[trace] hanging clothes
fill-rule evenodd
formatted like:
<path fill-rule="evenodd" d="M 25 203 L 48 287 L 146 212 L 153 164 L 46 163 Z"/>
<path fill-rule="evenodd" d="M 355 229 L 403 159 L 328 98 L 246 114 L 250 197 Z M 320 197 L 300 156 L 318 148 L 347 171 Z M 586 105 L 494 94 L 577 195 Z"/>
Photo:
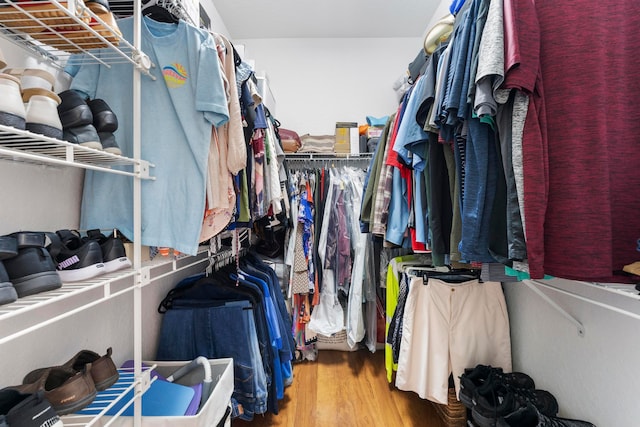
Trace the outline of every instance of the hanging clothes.
<path fill-rule="evenodd" d="M 254 415 L 267 412 L 278 413 L 278 401 L 284 397 L 284 387 L 292 381 L 291 363 L 295 346 L 293 339 L 291 322 L 275 271 L 265 264 L 256 255 L 250 254 L 242 258 L 239 270 L 225 266 L 209 277 L 201 274 L 184 279 L 168 293 L 158 309 L 163 315 L 156 360 L 191 360 L 198 356 L 213 358 L 233 357 L 234 361 L 234 390 L 232 401 L 236 408 L 234 412 L 243 420 L 252 420 Z"/>
<path fill-rule="evenodd" d="M 142 105 L 155 107 L 141 110 L 141 157 L 155 165 L 154 174 L 155 180 L 142 181 L 142 245 L 171 247 L 183 253 L 196 255 L 203 218 L 207 173 L 207 162 L 211 139 L 211 126 L 219 127 L 229 120 L 229 111 L 215 41 L 211 35 L 181 21 L 177 24 L 159 23 L 145 16 L 141 21 L 142 47 L 159 71 L 156 80 L 141 78 Z M 130 64 L 114 64 L 108 69 L 75 58 L 68 69 L 73 75 L 71 87 L 94 99 L 104 99 L 119 119 L 119 126 L 115 135 L 124 156 L 132 157 L 132 106 L 129 100 L 133 79 Z M 119 230 L 129 239 L 133 240 L 132 207 L 132 181 L 124 176 L 87 171 L 84 184 L 80 225 L 82 229 L 106 228 Z M 133 33 L 133 18 L 125 18 L 117 22 L 124 38 L 131 41 Z M 106 49 L 96 51 L 96 56 L 111 55 Z M 73 64 L 82 64 L 77 69 Z"/>

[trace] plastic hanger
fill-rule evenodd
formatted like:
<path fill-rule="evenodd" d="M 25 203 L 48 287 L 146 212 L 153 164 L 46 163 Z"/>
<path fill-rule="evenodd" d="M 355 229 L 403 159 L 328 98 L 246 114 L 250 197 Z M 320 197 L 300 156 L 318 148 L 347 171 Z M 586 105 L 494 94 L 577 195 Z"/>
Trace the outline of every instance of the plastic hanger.
<path fill-rule="evenodd" d="M 148 17 L 154 20 L 159 22 L 172 23 L 179 23 L 179 17 L 173 13 L 172 9 L 167 1 L 161 0 L 150 0 L 146 2 L 143 1 L 143 5 L 141 11 L 143 15 Z"/>
<path fill-rule="evenodd" d="M 480 279 L 480 270 L 470 269 L 452 269 L 450 267 L 448 271 L 423 271 L 422 274 L 424 284 L 427 285 L 430 278 L 438 279 L 451 284 L 457 284 Z"/>

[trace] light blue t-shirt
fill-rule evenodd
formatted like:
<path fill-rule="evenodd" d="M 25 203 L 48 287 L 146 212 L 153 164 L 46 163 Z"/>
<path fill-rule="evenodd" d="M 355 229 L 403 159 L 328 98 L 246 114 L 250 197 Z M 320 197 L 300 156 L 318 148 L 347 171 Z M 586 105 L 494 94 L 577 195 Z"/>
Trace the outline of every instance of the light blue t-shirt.
<path fill-rule="evenodd" d="M 170 247 L 187 254 L 196 254 L 204 211 L 208 156 L 212 126 L 220 126 L 229 120 L 229 112 L 215 42 L 211 35 L 182 21 L 177 24 L 163 23 L 145 17 L 142 21 L 142 49 L 156 66 L 151 71 L 157 80 L 141 75 L 141 157 L 156 166 L 150 170 L 155 179 L 142 181 L 142 245 Z M 67 71 L 75 75 L 71 88 L 84 92 L 91 98 L 104 99 L 117 116 L 119 125 L 115 135 L 124 156 L 132 157 L 133 111 L 132 99 L 133 71 L 131 64 L 114 64 L 109 68 L 97 65 L 68 66 Z M 81 229 L 117 228 L 129 239 L 133 238 L 132 178 L 100 172 L 86 171 L 81 216 Z M 117 21 L 125 39 L 132 41 L 133 19 L 128 18 Z M 97 55 L 113 55 L 112 51 L 100 50 Z"/>

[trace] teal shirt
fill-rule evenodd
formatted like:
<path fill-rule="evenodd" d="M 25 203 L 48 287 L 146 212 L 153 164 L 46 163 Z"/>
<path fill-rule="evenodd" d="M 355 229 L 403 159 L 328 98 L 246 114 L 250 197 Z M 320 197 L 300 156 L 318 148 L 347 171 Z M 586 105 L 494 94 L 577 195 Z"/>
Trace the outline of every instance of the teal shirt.
<path fill-rule="evenodd" d="M 156 66 L 151 71 L 156 79 L 141 75 L 141 158 L 155 165 L 150 172 L 157 179 L 142 181 L 142 245 L 170 247 L 187 254 L 196 254 L 204 210 L 208 157 L 212 126 L 220 126 L 229 120 L 229 112 L 215 42 L 211 35 L 182 21 L 178 24 L 161 23 L 145 17 L 142 21 L 142 49 Z M 71 66 L 66 69 L 75 76 L 70 88 L 82 91 L 92 98 L 104 99 L 118 116 L 119 127 L 115 135 L 124 156 L 132 157 L 133 111 L 132 100 L 133 70 L 131 64 L 114 64 L 109 68 L 98 65 Z M 81 229 L 117 228 L 129 239 L 133 239 L 132 179 L 124 176 L 86 171 L 81 216 Z M 125 39 L 132 40 L 133 18 L 117 21 Z M 98 55 L 114 55 L 104 49 Z"/>

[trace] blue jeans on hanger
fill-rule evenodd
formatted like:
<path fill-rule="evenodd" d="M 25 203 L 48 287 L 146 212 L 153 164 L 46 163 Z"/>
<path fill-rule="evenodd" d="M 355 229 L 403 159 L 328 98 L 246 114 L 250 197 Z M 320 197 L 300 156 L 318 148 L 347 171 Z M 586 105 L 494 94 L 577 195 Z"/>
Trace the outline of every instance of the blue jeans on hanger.
<path fill-rule="evenodd" d="M 176 306 L 165 313 L 162 325 L 157 356 L 158 360 L 191 360 L 199 356 L 210 358 L 232 357 L 234 361 L 234 391 L 232 397 L 233 402 L 242 405 L 243 413 L 239 418 L 250 422 L 256 413 L 261 414 L 267 412 L 267 380 L 258 345 L 255 322 L 249 301 L 232 301 L 210 307 Z M 204 303 L 204 301 L 191 301 L 191 303 Z"/>

